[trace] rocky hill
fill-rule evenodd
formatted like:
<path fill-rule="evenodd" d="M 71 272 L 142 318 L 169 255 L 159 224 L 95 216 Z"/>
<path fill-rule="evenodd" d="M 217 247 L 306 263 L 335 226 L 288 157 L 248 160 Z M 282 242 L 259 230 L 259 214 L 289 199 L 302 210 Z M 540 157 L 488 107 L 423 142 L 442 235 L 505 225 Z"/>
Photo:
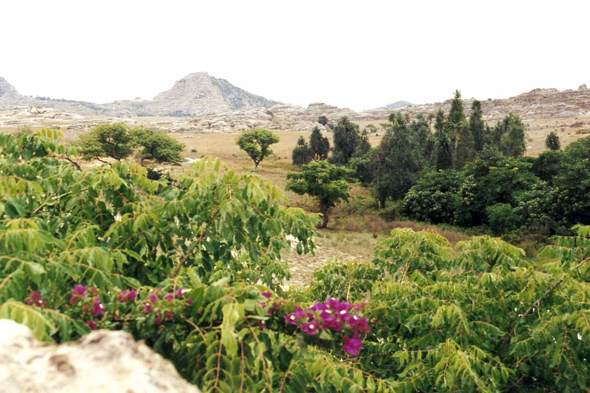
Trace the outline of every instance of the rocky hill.
<path fill-rule="evenodd" d="M 414 104 L 411 103 L 407 101 L 396 101 L 396 102 L 389 104 L 384 107 L 387 109 L 396 109 L 413 106 Z"/>
<path fill-rule="evenodd" d="M 0 77 L 0 106 L 4 106 L 18 104 L 26 101 L 25 97 L 18 93 L 18 91 L 2 77 Z"/>

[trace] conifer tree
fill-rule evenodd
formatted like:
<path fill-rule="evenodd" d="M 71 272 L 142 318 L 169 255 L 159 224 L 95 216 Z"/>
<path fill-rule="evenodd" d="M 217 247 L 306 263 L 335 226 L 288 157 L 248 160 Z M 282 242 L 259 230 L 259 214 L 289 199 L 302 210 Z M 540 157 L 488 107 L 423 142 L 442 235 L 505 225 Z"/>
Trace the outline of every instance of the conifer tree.
<path fill-rule="evenodd" d="M 469 126 L 470 130 L 473 137 L 476 151 L 482 151 L 485 143 L 485 124 L 483 120 L 483 114 L 480 101 L 474 99 L 472 106 L 471 117 L 470 115 Z"/>

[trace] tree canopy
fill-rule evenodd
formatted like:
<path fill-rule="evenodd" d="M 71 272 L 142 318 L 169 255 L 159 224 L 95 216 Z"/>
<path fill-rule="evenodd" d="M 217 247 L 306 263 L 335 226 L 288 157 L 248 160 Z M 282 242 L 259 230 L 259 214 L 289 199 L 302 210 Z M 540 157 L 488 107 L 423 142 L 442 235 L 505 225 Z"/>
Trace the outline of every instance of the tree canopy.
<path fill-rule="evenodd" d="M 236 143 L 241 149 L 245 151 L 253 161 L 257 170 L 259 165 L 264 159 L 272 154 L 272 150 L 268 149 L 270 145 L 278 143 L 280 139 L 276 134 L 271 131 L 262 129 L 252 129 L 254 130 L 245 131 L 238 139 Z"/>

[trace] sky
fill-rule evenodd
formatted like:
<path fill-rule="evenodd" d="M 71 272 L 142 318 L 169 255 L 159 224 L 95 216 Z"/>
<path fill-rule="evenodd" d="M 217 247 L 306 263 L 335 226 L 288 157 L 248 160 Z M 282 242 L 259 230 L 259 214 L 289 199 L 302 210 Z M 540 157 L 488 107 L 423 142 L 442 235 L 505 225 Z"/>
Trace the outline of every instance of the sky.
<path fill-rule="evenodd" d="M 202 71 L 266 98 L 303 106 L 315 101 L 358 110 L 379 107 L 400 100 L 421 104 L 450 99 L 454 90 L 461 90 L 464 98 L 506 98 L 537 88 L 575 89 L 584 82 L 590 86 L 590 1 L 520 0 L 468 1 L 450 0 L 358 1 L 300 0 L 248 1 L 112 0 L 91 1 L 41 0 L 0 0 L 0 75 L 25 95 L 72 99 L 101 103 L 138 97 L 150 99 L 189 73 Z"/>

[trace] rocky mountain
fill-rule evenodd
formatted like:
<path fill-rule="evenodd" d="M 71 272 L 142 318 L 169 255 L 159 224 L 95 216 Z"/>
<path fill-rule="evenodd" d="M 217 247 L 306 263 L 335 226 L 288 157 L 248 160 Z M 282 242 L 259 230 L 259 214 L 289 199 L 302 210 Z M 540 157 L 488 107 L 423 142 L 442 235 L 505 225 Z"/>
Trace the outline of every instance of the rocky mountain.
<path fill-rule="evenodd" d="M 4 106 L 10 104 L 14 104 L 26 101 L 25 100 L 25 97 L 18 93 L 18 91 L 2 77 L 0 77 L 0 105 Z"/>
<path fill-rule="evenodd" d="M 247 110 L 257 108 L 267 108 L 280 103 L 251 93 L 233 85 L 225 79 L 218 79 L 205 72 L 199 72 L 190 74 L 177 81 L 170 90 L 160 93 L 152 100 L 117 101 L 102 106 L 114 115 L 164 116 L 196 116 L 213 113 L 229 112 L 239 110 Z"/>
<path fill-rule="evenodd" d="M 390 109 L 398 109 L 412 106 L 415 105 L 407 101 L 396 101 L 396 102 L 386 105 L 385 108 Z"/>

